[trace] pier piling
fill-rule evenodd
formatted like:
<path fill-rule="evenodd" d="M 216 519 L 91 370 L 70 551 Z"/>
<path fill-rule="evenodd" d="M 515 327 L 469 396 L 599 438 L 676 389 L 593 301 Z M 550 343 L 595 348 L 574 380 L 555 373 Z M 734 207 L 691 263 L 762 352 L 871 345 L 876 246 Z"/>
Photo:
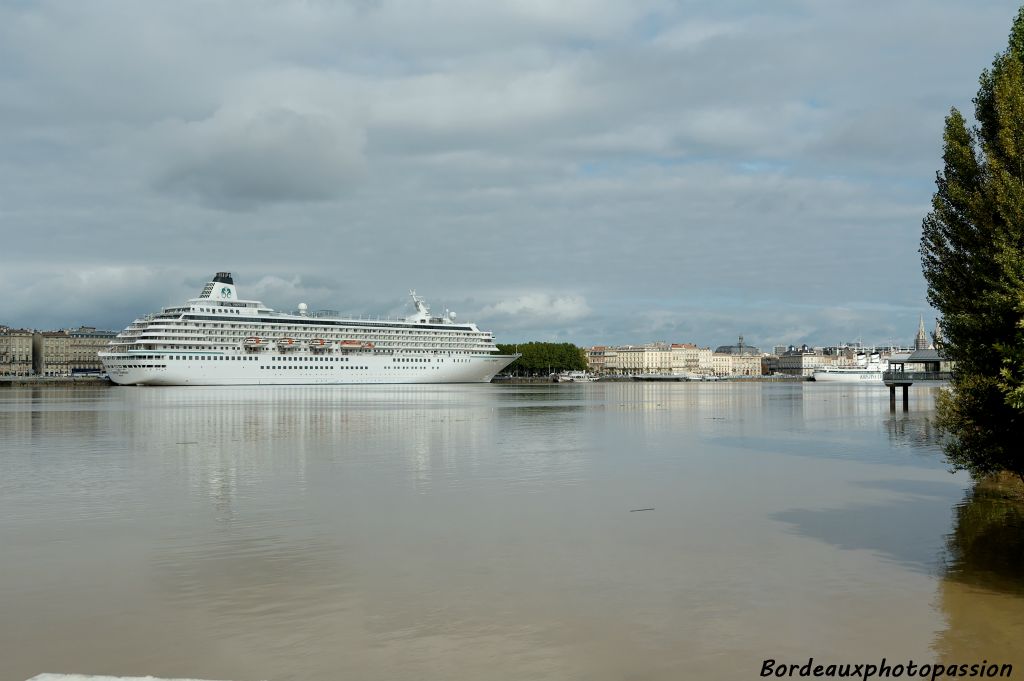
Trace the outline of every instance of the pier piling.
<path fill-rule="evenodd" d="M 902 411 L 909 411 L 909 386 L 912 385 L 908 382 L 892 382 L 888 384 L 890 392 L 890 411 L 896 411 L 896 393 L 897 387 L 902 388 Z"/>
<path fill-rule="evenodd" d="M 883 375 L 883 381 L 885 385 L 889 387 L 890 395 L 890 411 L 896 411 L 896 391 L 897 387 L 902 388 L 902 411 L 909 411 L 909 387 L 913 383 L 914 377 L 906 372 L 900 370 L 898 371 L 886 371 Z"/>

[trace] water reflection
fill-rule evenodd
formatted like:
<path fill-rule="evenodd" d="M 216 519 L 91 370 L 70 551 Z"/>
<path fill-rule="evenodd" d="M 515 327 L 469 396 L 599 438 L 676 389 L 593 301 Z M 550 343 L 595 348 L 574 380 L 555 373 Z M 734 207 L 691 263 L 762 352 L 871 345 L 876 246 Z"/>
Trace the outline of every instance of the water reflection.
<path fill-rule="evenodd" d="M 936 638 L 933 648 L 946 664 L 966 660 L 985 659 L 1014 664 L 1017 669 L 1024 668 L 1024 501 L 1005 486 L 991 483 L 981 483 L 970 489 L 955 510 L 953 529 L 947 540 L 948 555 L 945 574 L 939 585 L 939 603 L 947 619 L 947 628 Z"/>
<path fill-rule="evenodd" d="M 965 584 L 1024 596 L 1024 502 L 1011 486 L 991 483 L 980 483 L 972 488 L 956 508 L 953 532 L 949 535 L 947 544 L 949 556 L 946 572 L 946 578 Z"/>
<path fill-rule="evenodd" d="M 895 445 L 923 449 L 933 452 L 940 448 L 944 441 L 943 435 L 936 425 L 934 410 L 914 412 L 900 412 L 892 413 L 886 421 L 886 425 L 890 441 Z"/>
<path fill-rule="evenodd" d="M 962 494 L 962 483 L 952 479 L 948 481 L 904 479 L 888 479 L 854 483 L 865 492 L 879 491 L 883 493 L 878 502 L 849 504 L 834 508 L 818 509 L 793 509 L 774 514 L 774 518 L 790 526 L 791 530 L 801 535 L 825 542 L 844 550 L 866 550 L 915 570 L 930 574 L 940 573 L 943 563 L 943 551 L 938 540 L 949 528 L 948 511 L 952 502 Z"/>
<path fill-rule="evenodd" d="M 422 678 L 666 679 L 755 677 L 764 655 L 871 659 L 896 647 L 903 656 L 955 649 L 988 636 L 973 613 L 994 619 L 1007 630 L 1020 596 L 996 581 L 961 580 L 956 574 L 980 574 L 978 547 L 1010 541 L 949 539 L 951 510 L 963 497 L 965 477 L 948 475 L 930 425 L 928 393 L 913 398 L 910 413 L 889 414 L 886 392 L 853 385 L 637 384 L 306 387 L 0 391 L 0 656 L 20 679 L 48 668 L 120 675 L 247 679 Z M 985 525 L 964 510 L 965 536 L 986 535 Z M 987 571 L 1010 575 L 1013 562 Z"/>
<path fill-rule="evenodd" d="M 737 423 L 731 423 L 714 439 L 718 444 L 763 452 L 784 451 L 797 455 L 818 458 L 869 460 L 874 462 L 904 465 L 908 454 L 927 467 L 943 468 L 940 436 L 933 424 L 936 389 L 924 388 L 914 391 L 910 411 L 894 414 L 889 411 L 884 387 L 856 385 L 803 383 L 794 385 L 781 384 L 754 386 L 767 401 L 746 415 Z M 889 447 L 878 447 L 876 441 L 877 435 L 885 432 Z M 873 442 L 866 450 L 867 441 Z"/>

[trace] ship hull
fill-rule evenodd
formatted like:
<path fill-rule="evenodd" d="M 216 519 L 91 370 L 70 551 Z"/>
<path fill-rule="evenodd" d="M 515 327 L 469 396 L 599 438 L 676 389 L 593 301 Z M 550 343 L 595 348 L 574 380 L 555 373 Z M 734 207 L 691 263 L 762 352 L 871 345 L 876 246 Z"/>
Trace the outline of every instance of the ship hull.
<path fill-rule="evenodd" d="M 882 371 L 836 371 L 815 371 L 812 376 L 816 382 L 853 383 L 858 384 L 879 385 L 883 385 Z"/>
<path fill-rule="evenodd" d="M 409 358 L 414 361 L 401 361 L 389 356 L 359 355 L 336 357 L 317 355 L 175 355 L 157 352 L 128 357 L 104 358 L 104 365 L 111 381 L 120 385 L 182 386 L 277 385 L 333 385 L 472 383 L 487 383 L 500 371 L 516 359 L 517 355 L 440 356 Z"/>

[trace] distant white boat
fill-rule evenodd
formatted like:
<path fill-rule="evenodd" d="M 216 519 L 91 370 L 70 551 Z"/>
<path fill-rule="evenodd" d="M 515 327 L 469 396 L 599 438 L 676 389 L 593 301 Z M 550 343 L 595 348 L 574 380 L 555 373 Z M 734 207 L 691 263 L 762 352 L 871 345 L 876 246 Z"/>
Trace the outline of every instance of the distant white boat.
<path fill-rule="evenodd" d="M 816 382 L 833 382 L 883 385 L 883 373 L 889 369 L 888 360 L 881 360 L 879 353 L 872 353 L 869 357 L 863 354 L 857 356 L 856 365 L 851 367 L 831 367 L 815 370 L 812 375 Z"/>
<path fill-rule="evenodd" d="M 596 377 L 584 371 L 566 371 L 554 375 L 554 381 L 559 383 L 564 382 L 592 382 L 596 380 Z"/>

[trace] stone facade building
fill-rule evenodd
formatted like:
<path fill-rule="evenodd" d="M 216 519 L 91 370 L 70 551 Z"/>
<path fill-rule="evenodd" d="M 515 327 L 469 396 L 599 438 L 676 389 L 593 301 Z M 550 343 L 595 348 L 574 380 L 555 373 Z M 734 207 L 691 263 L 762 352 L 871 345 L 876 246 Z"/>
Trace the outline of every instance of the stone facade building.
<path fill-rule="evenodd" d="M 713 376 L 724 377 L 729 376 L 731 369 L 731 355 L 724 353 L 715 352 L 712 356 L 712 360 Z"/>
<path fill-rule="evenodd" d="M 714 353 L 713 360 L 714 372 L 716 376 L 756 376 L 762 373 L 762 353 L 759 348 L 745 344 L 743 336 L 739 336 L 737 344 L 717 347 Z"/>
<path fill-rule="evenodd" d="M 33 372 L 33 332 L 22 329 L 12 329 L 0 326 L 0 376 L 30 376 Z"/>
<path fill-rule="evenodd" d="M 648 350 L 646 346 L 622 346 L 617 348 L 616 367 L 617 373 L 632 375 L 637 375 L 649 372 L 649 368 L 653 361 L 653 357 L 648 356 Z"/>
<path fill-rule="evenodd" d="M 98 356 L 99 352 L 107 347 L 108 343 L 117 335 L 116 331 L 97 330 L 93 327 L 82 326 L 77 329 L 68 331 L 70 339 L 69 362 L 69 370 L 71 374 L 92 373 L 101 373 L 103 368 Z"/>
<path fill-rule="evenodd" d="M 50 332 L 38 332 L 32 335 L 33 353 L 33 365 L 36 374 L 40 376 L 70 376 L 70 360 L 71 338 L 65 331 L 52 331 Z"/>
<path fill-rule="evenodd" d="M 709 347 L 702 348 L 692 343 L 672 344 L 671 374 L 678 375 L 704 376 L 713 374 L 712 352 Z"/>
<path fill-rule="evenodd" d="M 603 374 L 606 370 L 606 358 L 608 354 L 608 348 L 605 346 L 593 346 L 587 351 L 588 369 L 592 374 Z"/>
<path fill-rule="evenodd" d="M 789 350 L 777 358 L 778 373 L 799 376 L 808 377 L 813 375 L 814 370 L 837 364 L 837 355 L 827 355 L 809 348 Z"/>
<path fill-rule="evenodd" d="M 762 355 L 743 354 L 741 355 L 730 355 L 729 376 L 757 376 L 762 374 Z"/>
<path fill-rule="evenodd" d="M 648 373 L 669 373 L 671 365 L 671 347 L 665 343 L 652 343 L 638 346 L 629 345 L 613 347 L 601 346 L 594 346 L 588 353 L 589 367 L 596 373 L 636 375 Z"/>
<path fill-rule="evenodd" d="M 726 346 L 734 352 L 713 352 L 710 347 L 701 347 L 691 343 L 649 343 L 644 345 L 608 346 L 594 346 L 588 352 L 588 360 L 591 371 L 596 373 L 630 375 L 653 374 L 698 377 L 705 376 L 754 376 L 762 374 L 762 355 L 755 347 L 744 345 L 741 337 L 739 346 Z"/>

